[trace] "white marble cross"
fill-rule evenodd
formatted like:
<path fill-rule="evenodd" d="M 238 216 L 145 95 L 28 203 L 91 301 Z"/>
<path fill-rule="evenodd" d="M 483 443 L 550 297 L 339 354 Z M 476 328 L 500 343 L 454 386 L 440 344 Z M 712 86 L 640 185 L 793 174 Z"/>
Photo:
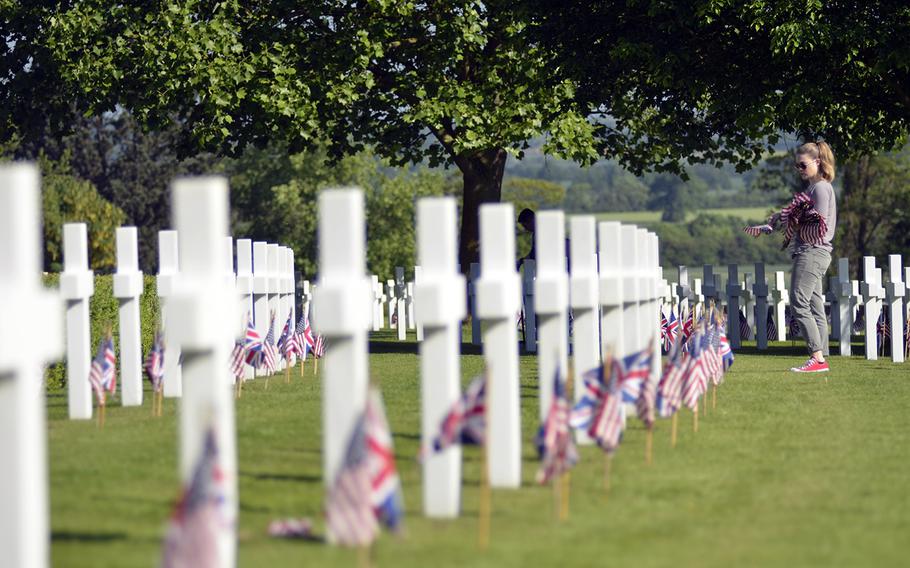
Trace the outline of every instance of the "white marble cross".
<path fill-rule="evenodd" d="M 190 483 L 197 465 L 204 454 L 207 434 L 214 433 L 223 499 L 218 511 L 223 516 L 214 528 L 218 554 L 214 565 L 227 568 L 236 565 L 238 497 L 236 439 L 232 382 L 227 362 L 236 327 L 237 304 L 235 290 L 224 278 L 226 271 L 224 250 L 228 229 L 228 183 L 222 176 L 177 178 L 172 184 L 172 218 L 179 235 L 180 277 L 169 301 L 171 309 L 168 325 L 183 351 L 183 391 L 180 407 L 180 475 L 184 484 Z"/>
<path fill-rule="evenodd" d="M 641 294 L 640 269 L 637 262 L 641 256 L 637 235 L 637 228 L 632 225 L 623 225 L 621 229 L 621 244 L 620 255 L 623 278 L 623 324 L 624 340 L 621 347 L 617 346 L 616 355 L 622 357 L 626 356 L 642 349 L 641 321 L 639 315 L 639 305 Z"/>
<path fill-rule="evenodd" d="M 852 352 L 851 346 L 852 332 L 853 327 L 856 302 L 853 292 L 853 284 L 850 279 L 849 266 L 849 260 L 846 258 L 839 258 L 838 263 L 838 272 L 837 279 L 838 283 L 835 291 L 838 295 L 839 299 L 838 303 L 839 315 L 838 321 L 840 325 L 838 332 L 840 344 L 840 352 L 841 356 L 849 357 Z"/>
<path fill-rule="evenodd" d="M 383 322 L 382 297 L 382 289 L 378 280 L 378 276 L 374 274 L 375 275 L 371 275 L 371 283 L 373 308 L 372 315 L 372 331 L 378 331 L 382 328 Z"/>
<path fill-rule="evenodd" d="M 861 285 L 861 291 L 864 298 L 865 312 L 865 332 L 866 356 L 867 360 L 877 360 L 878 356 L 877 339 L 876 334 L 878 321 L 882 308 L 882 302 L 885 296 L 885 291 L 881 284 L 881 270 L 875 267 L 875 256 L 864 256 L 863 261 L 863 275 L 864 279 Z"/>
<path fill-rule="evenodd" d="M 178 242 L 178 230 L 164 230 L 159 232 L 159 271 L 156 279 L 157 293 L 160 299 L 160 307 L 161 327 L 164 333 L 165 353 L 164 357 L 163 396 L 168 397 L 180 397 L 182 392 L 182 380 L 181 347 L 174 334 L 169 328 L 170 322 L 174 315 L 170 299 L 174 293 L 178 280 L 179 263 Z"/>
<path fill-rule="evenodd" d="M 902 277 L 902 257 L 898 254 L 891 254 L 889 258 L 889 281 L 886 286 L 886 295 L 890 310 L 891 344 L 892 361 L 896 363 L 904 362 L 904 326 L 903 299 L 906 294 L 906 287 Z"/>
<path fill-rule="evenodd" d="M 602 221 L 597 225 L 599 250 L 598 261 L 599 266 L 598 301 L 601 311 L 601 343 L 598 347 L 599 353 L 598 361 L 611 349 L 615 355 L 624 349 L 623 302 L 623 269 L 621 265 L 621 226 L 619 222 L 611 221 Z M 576 399 L 580 397 L 584 386 L 578 382 L 585 369 L 576 369 Z M 593 367 L 597 365 L 595 358 L 591 357 L 584 364 Z"/>
<path fill-rule="evenodd" d="M 143 275 L 138 266 L 137 228 L 133 227 L 121 227 L 116 230 L 117 254 L 117 271 L 113 277 L 113 294 L 119 301 L 119 335 L 120 351 L 119 355 L 122 402 L 123 406 L 141 406 L 143 399 L 142 351 L 140 329 L 140 314 L 139 297 L 143 292 L 144 286 Z"/>
<path fill-rule="evenodd" d="M 756 305 L 755 298 L 753 294 L 754 284 L 754 279 L 751 273 L 745 273 L 740 294 L 741 300 L 741 304 L 744 308 L 746 320 L 750 331 L 756 329 Z"/>
<path fill-rule="evenodd" d="M 41 282 L 41 213 L 38 169 L 32 164 L 0 165 L 0 312 L 3 318 L 0 322 L 0 364 L 0 454 L 3 458 L 0 478 L 0 565 L 19 568 L 42 568 L 49 565 L 50 528 L 48 494 L 47 435 L 43 368 L 45 364 L 59 358 L 63 351 L 62 303 L 58 294 L 46 290 Z M 37 339 L 23 342 L 22 337 Z"/>
<path fill-rule="evenodd" d="M 406 292 L 405 280 L 403 267 L 396 267 L 394 284 L 396 300 L 396 312 L 398 316 L 397 323 L 397 332 L 399 341 L 403 341 L 406 339 L 407 321 L 407 317 L 406 300 L 405 296 Z"/>
<path fill-rule="evenodd" d="M 397 300 L 396 296 L 395 283 L 394 279 L 388 279 L 386 282 L 386 297 L 388 304 L 388 313 L 389 327 L 397 330 L 396 323 L 399 316 L 397 315 Z"/>
<path fill-rule="evenodd" d="M 269 301 L 268 242 L 256 241 L 253 245 L 253 279 L 252 288 L 253 316 L 254 326 L 260 337 L 264 342 L 270 324 Z M 265 376 L 269 371 L 256 369 L 256 375 Z"/>
<path fill-rule="evenodd" d="M 249 239 L 237 239 L 236 243 L 237 253 L 237 265 L 236 290 L 239 297 L 239 320 L 238 337 L 245 338 L 247 322 L 253 320 L 253 242 Z M 252 365 L 244 364 L 244 379 L 253 379 L 256 373 Z"/>
<path fill-rule="evenodd" d="M 777 336 L 781 342 L 786 340 L 788 331 L 786 321 L 786 305 L 789 304 L 789 293 L 786 287 L 784 271 L 775 271 L 775 285 L 772 292 L 774 307 L 775 324 L 777 327 Z"/>
<path fill-rule="evenodd" d="M 662 272 L 659 257 L 659 237 L 654 233 L 646 231 L 645 242 L 647 253 L 646 272 L 649 283 L 650 308 L 646 316 L 646 325 L 645 329 L 651 331 L 646 338 L 646 346 L 649 342 L 654 350 L 655 362 L 651 368 L 651 380 L 655 385 L 660 378 L 662 367 L 660 363 L 660 349 L 661 339 L 659 298 L 661 290 L 660 276 Z"/>
<path fill-rule="evenodd" d="M 678 265 L 678 278 L 677 293 L 679 304 L 677 316 L 682 321 L 683 316 L 690 308 L 690 301 L 694 295 L 694 291 L 689 287 L 689 279 L 688 268 L 683 265 Z M 680 320 L 680 326 L 682 323 Z"/>
<path fill-rule="evenodd" d="M 574 389 L 576 400 L 584 393 L 583 376 L 585 372 L 596 368 L 601 362 L 601 340 L 599 330 L 599 307 L 601 300 L 599 293 L 599 277 L 597 267 L 597 242 L 596 221 L 594 216 L 587 215 L 570 217 L 570 247 L 571 267 L 569 279 L 569 299 L 573 314 L 573 353 Z M 580 443 L 585 444 L 592 443 L 584 432 L 576 432 L 576 440 Z"/>
<path fill-rule="evenodd" d="M 535 238 L 537 273 L 534 283 L 534 311 L 540 319 L 539 331 L 538 380 L 540 421 L 545 420 L 551 404 L 553 392 L 552 387 L 554 377 L 558 371 L 561 380 L 568 380 L 568 358 L 567 321 L 569 301 L 568 278 L 565 245 L 565 219 L 562 211 L 542 211 L 536 215 Z"/>
<path fill-rule="evenodd" d="M 704 311 L 705 295 L 704 297 L 702 286 L 702 279 L 696 278 L 693 281 L 692 290 L 692 294 L 690 297 L 690 302 L 696 318 Z"/>
<path fill-rule="evenodd" d="M 271 323 L 271 318 L 274 317 L 274 341 L 277 342 L 284 322 L 282 318 L 280 286 L 281 282 L 281 275 L 279 263 L 280 257 L 280 248 L 278 244 L 274 243 L 269 243 L 266 248 L 267 267 L 266 272 L 268 279 L 268 308 L 269 312 L 265 324 L 266 333 L 261 334 L 264 340 Z M 276 360 L 276 370 L 284 370 L 284 360 L 279 356 Z"/>
<path fill-rule="evenodd" d="M 514 213 L 511 203 L 489 204 L 480 206 L 481 277 L 476 283 L 477 315 L 487 323 L 483 333 L 484 358 L 487 368 L 487 432 L 490 482 L 492 487 L 517 488 L 521 483 L 521 434 L 518 353 L 516 319 L 520 306 L 520 279 L 515 267 L 515 254 Z"/>
<path fill-rule="evenodd" d="M 718 299 L 718 292 L 715 288 L 715 279 L 712 265 L 703 265 L 703 278 L 702 291 L 706 304 L 709 303 L 713 299 L 717 305 L 719 304 Z"/>
<path fill-rule="evenodd" d="M 368 282 L 365 273 L 365 232 L 364 199 L 361 189 L 350 188 L 321 191 L 318 199 L 319 209 L 319 282 L 314 292 L 314 325 L 326 338 L 331 347 L 325 351 L 322 381 L 323 405 L 323 483 L 330 488 L 340 468 L 356 422 L 363 415 L 367 393 L 369 369 L 367 337 L 369 327 Z"/>
<path fill-rule="evenodd" d="M 457 210 L 455 201 L 452 197 L 421 198 L 417 205 L 417 219 L 418 255 L 421 271 L 415 287 L 416 310 L 419 315 L 426 337 L 419 343 L 421 378 L 421 445 L 426 448 L 430 446 L 449 410 L 460 398 L 460 360 L 461 322 L 465 316 L 465 277 L 458 272 L 457 241 Z M 431 454 L 423 461 L 423 509 L 426 516 L 439 518 L 455 518 L 460 511 L 461 461 L 462 453 L 460 445 L 453 445 L 440 453 Z"/>
<path fill-rule="evenodd" d="M 92 392 L 88 378 L 91 364 L 90 328 L 89 323 L 89 299 L 94 293 L 94 274 L 88 267 L 87 240 L 87 226 L 83 223 L 70 223 L 64 225 L 64 271 L 60 276 L 60 289 L 62 298 L 66 301 L 66 355 L 68 403 L 69 419 L 90 419 L 92 415 Z"/>

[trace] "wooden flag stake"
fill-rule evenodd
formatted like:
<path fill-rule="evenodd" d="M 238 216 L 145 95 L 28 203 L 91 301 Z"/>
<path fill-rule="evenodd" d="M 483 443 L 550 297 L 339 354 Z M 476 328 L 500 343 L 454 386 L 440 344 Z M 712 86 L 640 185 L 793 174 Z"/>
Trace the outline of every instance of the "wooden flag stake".
<path fill-rule="evenodd" d="M 161 417 L 163 413 L 163 386 L 159 386 L 158 397 L 158 416 Z"/>
<path fill-rule="evenodd" d="M 561 487 L 563 494 L 561 500 L 561 506 L 559 510 L 559 521 L 566 521 L 569 516 L 570 502 L 571 472 L 566 471 L 561 478 Z"/>
<path fill-rule="evenodd" d="M 105 410 L 106 406 L 105 404 L 101 404 L 99 409 L 98 426 L 99 429 L 103 429 L 105 421 Z"/>
<path fill-rule="evenodd" d="M 302 378 L 304 377 L 305 363 L 305 361 L 307 360 L 303 359 L 300 362 L 300 377 Z"/>
<path fill-rule="evenodd" d="M 696 403 L 696 406 L 693 412 L 693 432 L 696 433 L 698 432 L 698 407 Z"/>
<path fill-rule="evenodd" d="M 678 415 L 678 411 L 672 415 L 671 422 L 671 447 L 675 449 L 677 442 Z"/>
<path fill-rule="evenodd" d="M 290 384 L 290 360 L 291 359 L 287 358 L 285 359 L 286 365 L 286 384 Z"/>
<path fill-rule="evenodd" d="M 608 498 L 610 489 L 610 474 L 611 470 L 612 454 L 609 452 L 605 452 L 604 455 L 605 456 L 604 467 L 603 485 L 604 493 L 604 501 L 606 502 Z"/>
<path fill-rule="evenodd" d="M 490 537 L 491 509 L 491 492 L 489 476 L 488 436 L 489 426 L 489 405 L 487 404 L 484 411 L 485 415 L 485 425 L 483 442 L 481 446 L 481 477 L 479 511 L 478 530 L 478 546 L 481 551 L 486 551 L 489 546 Z M 484 374 L 486 383 L 485 390 L 487 393 L 491 392 L 490 386 L 491 374 L 486 368 Z"/>
<path fill-rule="evenodd" d="M 313 358 L 314 360 L 314 375 L 318 374 L 318 365 L 319 357 L 316 357 L 315 354 Z"/>
<path fill-rule="evenodd" d="M 707 398 L 708 400 L 707 394 L 707 390 L 702 397 L 703 411 L 706 417 L 708 413 L 708 403 Z"/>
<path fill-rule="evenodd" d="M 716 410 L 717 392 L 718 385 L 714 384 L 712 391 L 712 410 Z"/>
<path fill-rule="evenodd" d="M 645 453 L 645 462 L 649 467 L 652 463 L 653 434 L 653 424 L 648 427 L 646 434 Z"/>

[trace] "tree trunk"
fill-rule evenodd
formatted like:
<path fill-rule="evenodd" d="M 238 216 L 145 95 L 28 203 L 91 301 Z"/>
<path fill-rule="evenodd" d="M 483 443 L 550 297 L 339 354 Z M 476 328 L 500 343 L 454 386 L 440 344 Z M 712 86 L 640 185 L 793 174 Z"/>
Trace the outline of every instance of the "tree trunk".
<path fill-rule="evenodd" d="M 505 165 L 508 154 L 501 148 L 481 151 L 473 154 L 457 156 L 455 162 L 463 176 L 463 198 L 461 226 L 459 244 L 459 259 L 462 273 L 468 275 L 472 262 L 479 262 L 479 208 L 484 203 L 495 203 L 501 200 L 502 183 Z"/>

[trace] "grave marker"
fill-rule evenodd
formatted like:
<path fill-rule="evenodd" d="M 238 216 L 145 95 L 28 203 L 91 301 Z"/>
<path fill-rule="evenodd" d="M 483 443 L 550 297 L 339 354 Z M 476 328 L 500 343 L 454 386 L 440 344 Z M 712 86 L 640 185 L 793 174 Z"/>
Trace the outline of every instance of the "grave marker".
<path fill-rule="evenodd" d="M 468 295 L 469 309 L 471 317 L 471 337 L 472 345 L 478 346 L 482 344 L 481 323 L 477 313 L 476 281 L 480 278 L 480 267 L 479 263 L 471 263 L 469 268 Z"/>
<path fill-rule="evenodd" d="M 416 340 L 419 342 L 423 340 L 424 334 L 422 320 L 417 317 L 419 312 L 416 305 L 416 296 L 414 296 L 414 303 L 413 301 L 414 310 L 412 316 L 412 320 L 415 325 Z M 413 293 L 416 294 L 416 290 L 423 278 L 422 266 L 416 265 L 414 271 Z M 463 275 L 462 277 L 462 283 L 464 280 Z M 464 319 L 464 314 L 461 318 Z"/>
<path fill-rule="evenodd" d="M 139 298 L 144 288 L 143 275 L 138 266 L 137 227 L 121 227 L 116 230 L 117 260 L 117 271 L 113 276 L 113 294 L 119 301 L 119 341 L 120 345 L 119 364 L 122 399 L 123 406 L 142 406 L 143 395 L 142 346 L 141 347 Z"/>
<path fill-rule="evenodd" d="M 775 325 L 777 326 L 777 336 L 780 341 L 785 341 L 787 337 L 786 306 L 789 302 L 789 294 L 786 288 L 784 273 L 783 271 L 775 271 L 775 285 L 772 291 L 772 295 L 774 306 Z"/>
<path fill-rule="evenodd" d="M 850 279 L 849 266 L 849 260 L 841 257 L 838 261 L 838 284 L 835 290 L 839 297 L 838 308 L 839 306 L 839 324 L 840 352 L 841 356 L 851 356 L 852 351 L 851 346 L 852 334 L 855 316 L 856 300 L 854 293 L 854 286 Z"/>
<path fill-rule="evenodd" d="M 567 318 L 569 303 L 569 282 L 566 268 L 565 235 L 565 219 L 562 211 L 540 211 L 536 217 L 535 241 L 537 264 L 537 273 L 533 289 L 534 311 L 539 319 L 539 352 L 538 359 L 539 419 L 545 421 L 552 399 L 552 388 L 547 388 L 558 371 L 562 380 L 569 380 L 567 329 Z"/>
<path fill-rule="evenodd" d="M 325 336 L 330 347 L 325 351 L 323 377 L 323 481 L 328 489 L 336 477 L 356 422 L 364 413 L 368 383 L 367 331 L 369 326 L 367 296 L 369 283 L 365 276 L 365 226 L 363 193 L 359 188 L 324 190 L 319 196 L 319 283 L 314 293 L 315 326 Z"/>
<path fill-rule="evenodd" d="M 269 301 L 268 242 L 256 241 L 253 245 L 253 314 L 254 326 L 261 340 L 265 339 L 270 322 Z M 266 369 L 260 370 L 256 369 L 256 375 L 263 376 L 269 373 Z"/>
<path fill-rule="evenodd" d="M 867 360 L 878 360 L 877 350 L 878 351 L 876 334 L 878 321 L 882 308 L 882 301 L 885 296 L 885 291 L 881 284 L 881 270 L 875 267 L 875 257 L 866 255 L 863 259 L 863 272 L 864 280 L 860 285 L 865 307 L 865 332 L 866 356 Z"/>
<path fill-rule="evenodd" d="M 892 361 L 896 363 L 904 362 L 904 324 L 903 299 L 906 294 L 906 287 L 902 278 L 902 257 L 898 254 L 891 254 L 889 258 L 889 281 L 886 288 L 887 299 L 890 311 L 891 341 L 891 347 Z"/>
<path fill-rule="evenodd" d="M 465 316 L 465 278 L 458 272 L 456 202 L 450 197 L 419 199 L 417 207 L 418 254 L 421 271 L 415 271 L 415 300 L 425 338 L 419 344 L 421 375 L 421 444 L 429 448 L 449 410 L 460 398 L 460 360 L 461 322 Z M 460 445 L 454 444 L 441 453 L 432 453 L 423 461 L 423 509 L 426 516 L 440 518 L 455 518 L 460 508 L 461 466 L 462 451 Z"/>
<path fill-rule="evenodd" d="M 679 303 L 677 315 L 681 320 L 685 312 L 690 309 L 690 302 L 694 303 L 693 299 L 694 295 L 694 291 L 689 287 L 689 279 L 688 268 L 683 265 L 678 265 L 678 284 L 676 288 Z"/>
<path fill-rule="evenodd" d="M 183 351 L 183 396 L 179 407 L 180 427 L 180 476 L 185 485 L 190 483 L 197 465 L 204 454 L 207 435 L 213 431 L 217 446 L 217 462 L 223 494 L 219 512 L 223 516 L 214 528 L 218 557 L 213 565 L 228 567 L 236 565 L 236 522 L 238 512 L 236 438 L 232 381 L 227 363 L 236 324 L 237 303 L 234 290 L 224 279 L 226 257 L 223 253 L 228 224 L 228 187 L 226 178 L 213 176 L 176 179 L 172 184 L 173 224 L 181 236 L 179 244 L 180 276 L 169 302 L 171 307 L 169 326 Z"/>
<path fill-rule="evenodd" d="M 180 397 L 182 390 L 181 348 L 174 335 L 168 328 L 172 313 L 170 298 L 174 293 L 178 280 L 179 263 L 178 252 L 178 232 L 174 230 L 161 230 L 159 234 L 159 270 L 156 280 L 160 306 L 161 326 L 164 335 L 165 351 L 164 361 L 163 396 L 168 397 Z"/>
<path fill-rule="evenodd" d="M 398 340 L 403 342 L 406 338 L 407 325 L 406 292 L 404 269 L 403 267 L 396 267 L 394 284 L 395 288 L 395 294 L 397 299 L 396 312 L 398 316 L 397 323 Z"/>
<path fill-rule="evenodd" d="M 60 290 L 62 298 L 66 301 L 66 358 L 69 419 L 90 419 L 93 413 L 92 400 L 92 390 L 88 379 L 91 362 L 91 354 L 89 316 L 89 299 L 94 293 L 94 274 L 88 267 L 87 240 L 87 226 L 83 223 L 68 223 L 63 226 L 64 252 L 64 271 L 60 276 Z"/>
<path fill-rule="evenodd" d="M 643 348 L 641 341 L 641 323 L 639 315 L 639 303 L 642 291 L 640 287 L 640 269 L 638 265 L 638 260 L 642 254 L 639 249 L 637 235 L 637 227 L 629 225 L 623 225 L 621 229 L 621 240 L 620 259 L 623 278 L 623 324 L 624 338 L 621 349 L 617 346 L 616 355 L 623 357 Z"/>
<path fill-rule="evenodd" d="M 492 204 L 488 203 L 480 206 L 481 275 L 476 283 L 477 315 L 487 323 L 483 333 L 484 356 L 488 376 L 487 395 L 487 431 L 490 483 L 492 487 L 517 488 L 521 485 L 521 438 L 517 331 L 515 322 L 520 306 L 520 280 L 515 268 L 515 254 L 514 213 L 511 203 Z"/>
<path fill-rule="evenodd" d="M 728 264 L 728 285 L 727 285 L 728 309 L 727 315 L 728 321 L 726 332 L 732 349 L 736 349 L 741 346 L 740 325 L 740 307 L 739 298 L 741 290 L 738 274 L 738 268 L 736 264 Z"/>
<path fill-rule="evenodd" d="M 237 266 L 236 291 L 239 297 L 238 337 L 245 337 L 247 321 L 254 319 L 253 306 L 253 242 L 249 239 L 237 239 L 236 243 L 237 251 Z M 251 379 L 255 377 L 255 369 L 250 365 L 244 364 L 244 379 Z"/>
<path fill-rule="evenodd" d="M 40 280 L 42 242 L 41 236 L 40 173 L 33 164 L 7 164 L 0 166 L 0 311 L 4 318 L 0 329 L 0 380 L 0 454 L 3 458 L 0 476 L 0 562 L 9 567 L 38 568 L 49 566 L 50 530 L 48 496 L 47 436 L 43 366 L 60 357 L 63 349 L 62 302 L 58 294 L 45 289 Z M 40 337 L 40 341 L 20 341 L 24 337 Z"/>
<path fill-rule="evenodd" d="M 583 378 L 584 373 L 599 366 L 601 359 L 601 345 L 598 308 L 601 302 L 598 285 L 596 220 L 594 216 L 587 215 L 570 217 L 570 247 L 571 269 L 569 280 L 569 299 L 573 314 L 573 351 L 574 389 L 576 401 L 584 393 Z M 584 432 L 576 432 L 576 440 L 580 443 L 587 444 L 592 442 Z"/>

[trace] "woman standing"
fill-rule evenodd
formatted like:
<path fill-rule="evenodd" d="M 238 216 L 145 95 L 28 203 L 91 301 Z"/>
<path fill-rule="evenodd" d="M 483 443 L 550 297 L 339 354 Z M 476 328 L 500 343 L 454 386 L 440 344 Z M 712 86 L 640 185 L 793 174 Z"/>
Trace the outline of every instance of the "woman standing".
<path fill-rule="evenodd" d="M 793 372 L 805 373 L 830 371 L 826 358 L 829 354 L 828 337 L 828 327 L 822 291 L 822 281 L 831 261 L 832 241 L 835 230 L 837 214 L 834 190 L 831 183 L 835 176 L 835 163 L 833 153 L 826 142 L 814 142 L 801 145 L 795 152 L 795 168 L 806 186 L 782 212 L 774 214 L 765 228 L 747 228 L 748 232 L 756 236 L 781 224 L 785 225 L 792 259 L 790 304 L 807 344 L 811 356 L 802 366 L 790 368 Z"/>

